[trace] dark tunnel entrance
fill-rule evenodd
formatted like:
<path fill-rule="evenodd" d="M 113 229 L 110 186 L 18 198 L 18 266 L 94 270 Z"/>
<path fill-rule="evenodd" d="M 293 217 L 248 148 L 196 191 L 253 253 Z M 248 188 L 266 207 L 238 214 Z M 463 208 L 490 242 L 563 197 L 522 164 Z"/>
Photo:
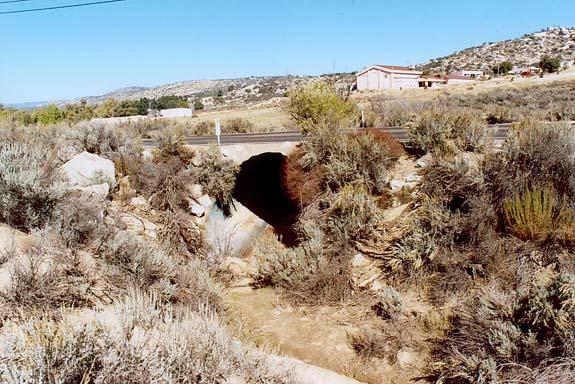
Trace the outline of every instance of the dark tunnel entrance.
<path fill-rule="evenodd" d="M 256 215 L 272 226 L 282 242 L 287 246 L 296 246 L 298 242 L 297 235 L 294 229 L 299 213 L 298 205 L 291 200 L 284 189 L 283 181 L 287 158 L 282 153 L 264 153 L 253 157 L 242 163 L 233 194 L 235 199 Z"/>

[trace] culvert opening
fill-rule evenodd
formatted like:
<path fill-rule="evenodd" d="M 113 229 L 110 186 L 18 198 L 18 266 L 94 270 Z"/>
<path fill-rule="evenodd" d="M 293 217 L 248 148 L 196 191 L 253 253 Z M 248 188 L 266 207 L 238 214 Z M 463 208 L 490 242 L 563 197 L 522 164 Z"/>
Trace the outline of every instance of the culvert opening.
<path fill-rule="evenodd" d="M 242 163 L 240 171 L 237 177 L 233 197 L 256 215 L 272 226 L 282 242 L 287 246 L 291 247 L 296 246 L 298 242 L 297 235 L 294 229 L 299 213 L 298 205 L 291 200 L 284 188 L 284 175 L 287 158 L 282 153 L 265 153 L 254 156 Z"/>

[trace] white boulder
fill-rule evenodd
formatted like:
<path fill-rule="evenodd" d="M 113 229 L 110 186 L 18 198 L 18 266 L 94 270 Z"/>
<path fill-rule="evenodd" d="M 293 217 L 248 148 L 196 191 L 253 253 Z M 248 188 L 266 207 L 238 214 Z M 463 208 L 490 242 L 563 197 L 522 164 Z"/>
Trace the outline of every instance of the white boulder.
<path fill-rule="evenodd" d="M 205 216 L 206 208 L 202 205 L 195 202 L 191 202 L 190 204 L 190 208 L 192 215 L 196 216 L 196 217 L 200 218 Z"/>
<path fill-rule="evenodd" d="M 116 183 L 115 174 L 115 167 L 112 161 L 87 152 L 83 152 L 70 160 L 63 165 L 62 169 L 71 185 L 77 187 L 88 187 L 101 184 L 106 183 L 111 187 L 114 187 Z"/>
<path fill-rule="evenodd" d="M 77 188 L 85 193 L 90 194 L 94 196 L 100 200 L 105 200 L 109 193 L 110 189 L 110 185 L 107 183 L 103 183 L 101 184 L 93 185 L 85 187 L 81 187 Z"/>

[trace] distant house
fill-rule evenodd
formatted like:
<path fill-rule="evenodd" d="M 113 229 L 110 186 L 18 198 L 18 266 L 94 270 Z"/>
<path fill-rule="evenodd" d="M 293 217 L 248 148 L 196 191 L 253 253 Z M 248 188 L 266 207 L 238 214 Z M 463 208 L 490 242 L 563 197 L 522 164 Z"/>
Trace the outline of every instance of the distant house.
<path fill-rule="evenodd" d="M 419 87 L 419 79 L 423 72 L 414 70 L 407 67 L 383 65 L 373 65 L 360 72 L 356 75 L 358 90 L 371 90 L 394 89 L 416 88 Z"/>
<path fill-rule="evenodd" d="M 439 86 L 446 85 L 447 83 L 447 79 L 438 75 L 436 76 L 420 76 L 418 79 L 418 86 L 421 88 L 435 88 Z"/>
<path fill-rule="evenodd" d="M 172 109 L 165 109 L 160 111 L 160 116 L 163 117 L 169 118 L 184 117 L 192 117 L 193 113 L 192 109 L 190 108 L 174 108 Z"/>
<path fill-rule="evenodd" d="M 471 78 L 474 79 L 483 77 L 484 73 L 483 71 L 479 70 L 459 70 L 461 71 L 457 71 L 452 74 L 454 76 Z"/>
<path fill-rule="evenodd" d="M 465 76 L 457 75 L 449 75 L 445 77 L 446 83 L 446 84 L 450 85 L 457 84 L 467 84 L 476 82 L 476 77 Z"/>

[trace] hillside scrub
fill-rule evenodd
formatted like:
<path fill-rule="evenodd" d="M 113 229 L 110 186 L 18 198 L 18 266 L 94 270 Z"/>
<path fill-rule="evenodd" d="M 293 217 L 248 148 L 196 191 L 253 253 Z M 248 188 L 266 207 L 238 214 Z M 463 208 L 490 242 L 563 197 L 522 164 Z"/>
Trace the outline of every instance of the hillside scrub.
<path fill-rule="evenodd" d="M 460 109 L 475 111 L 483 121 L 489 124 L 519 122 L 528 119 L 548 121 L 571 121 L 575 115 L 575 111 L 572 101 L 575 97 L 575 81 L 555 81 L 550 83 L 532 85 L 520 87 L 502 87 L 477 93 L 443 94 L 430 101 L 408 101 L 400 100 L 386 96 L 379 96 L 371 99 L 371 110 L 375 116 L 374 125 L 379 126 L 406 126 L 415 121 L 421 112 L 443 110 L 456 111 Z"/>

